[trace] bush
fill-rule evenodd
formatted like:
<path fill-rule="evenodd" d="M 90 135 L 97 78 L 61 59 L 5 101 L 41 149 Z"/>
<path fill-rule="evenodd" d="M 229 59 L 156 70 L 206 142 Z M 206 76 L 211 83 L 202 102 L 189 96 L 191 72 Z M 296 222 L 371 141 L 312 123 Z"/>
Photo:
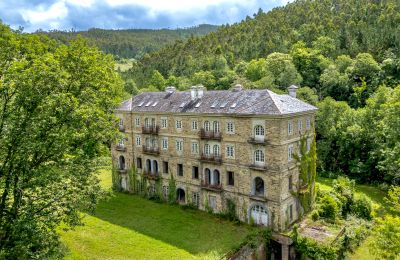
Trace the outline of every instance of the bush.
<path fill-rule="evenodd" d="M 339 214 L 340 212 L 340 208 L 336 200 L 330 195 L 326 194 L 320 201 L 320 210 L 319 214 L 320 216 L 328 219 L 335 220 Z"/>
<path fill-rule="evenodd" d="M 311 214 L 311 217 L 313 221 L 317 221 L 318 220 L 320 216 L 319 217 L 319 212 L 317 210 L 313 210 Z"/>
<path fill-rule="evenodd" d="M 363 194 L 356 198 L 351 206 L 351 212 L 358 217 L 369 220 L 372 218 L 371 212 L 372 214 L 372 203 L 370 199 L 366 196 Z"/>

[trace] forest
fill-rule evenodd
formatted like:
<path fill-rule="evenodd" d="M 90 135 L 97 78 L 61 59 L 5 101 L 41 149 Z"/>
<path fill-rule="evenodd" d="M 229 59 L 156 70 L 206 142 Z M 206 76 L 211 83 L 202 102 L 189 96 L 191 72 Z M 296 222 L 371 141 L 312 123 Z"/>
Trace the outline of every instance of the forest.
<path fill-rule="evenodd" d="M 332 175 L 344 174 L 364 183 L 400 183 L 400 118 L 399 114 L 400 86 L 400 59 L 399 55 L 400 39 L 400 4 L 396 1 L 348 0 L 322 0 L 318 1 L 300 0 L 266 13 L 261 10 L 252 17 L 248 17 L 240 23 L 222 26 L 216 31 L 201 37 L 192 37 L 185 41 L 178 41 L 165 47 L 158 51 L 147 54 L 137 61 L 129 71 L 122 73 L 125 83 L 125 91 L 133 95 L 143 91 L 163 90 L 165 86 L 173 85 L 183 90 L 194 84 L 202 84 L 209 89 L 228 89 L 234 84 L 240 83 L 247 88 L 267 88 L 283 94 L 289 85 L 295 84 L 301 87 L 298 91 L 298 96 L 304 100 L 319 107 L 317 118 L 318 166 L 320 174 Z"/>
<path fill-rule="evenodd" d="M 201 36 L 214 31 L 219 27 L 217 26 L 205 24 L 203 24 L 196 26 L 187 28 L 165 29 L 154 30 L 148 29 L 137 29 L 111 30 L 95 28 L 90 29 L 87 31 L 65 31 L 53 30 L 48 32 L 39 30 L 35 33 L 40 34 L 44 34 L 62 43 L 67 44 L 78 35 L 80 35 L 91 43 L 107 53 L 113 54 L 117 58 L 130 58 L 137 59 L 143 57 L 144 54 L 158 50 L 168 44 L 170 44 L 179 40 L 184 40 L 196 36 Z"/>

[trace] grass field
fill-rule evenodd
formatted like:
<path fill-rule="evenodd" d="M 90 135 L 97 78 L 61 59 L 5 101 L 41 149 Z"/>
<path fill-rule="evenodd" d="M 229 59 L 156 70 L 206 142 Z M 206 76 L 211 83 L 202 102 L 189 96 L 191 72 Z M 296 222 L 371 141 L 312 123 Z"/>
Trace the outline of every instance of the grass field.
<path fill-rule="evenodd" d="M 355 188 L 356 188 L 356 194 L 364 194 L 370 198 L 373 204 L 374 209 L 378 216 L 381 216 L 386 213 L 386 206 L 384 202 L 384 198 L 386 195 L 386 193 L 379 189 L 373 186 L 357 184 Z M 374 241 L 373 237 L 369 236 L 353 253 L 350 257 L 350 259 L 357 260 L 372 259 L 376 258 L 370 253 L 369 249 Z M 318 177 L 317 181 L 321 190 L 327 190 L 331 189 L 333 184 L 333 180 L 326 178 Z"/>
<path fill-rule="evenodd" d="M 85 215 L 85 226 L 76 228 L 75 230 L 62 233 L 62 241 L 70 251 L 66 259 L 190 259 L 194 258 L 209 259 L 217 259 L 228 251 L 234 246 L 238 245 L 251 229 L 244 225 L 238 226 L 226 221 L 217 218 L 207 213 L 196 210 L 185 210 L 180 207 L 157 203 L 135 196 L 116 192 L 111 198 L 100 203 L 94 215 Z M 111 175 L 109 171 L 103 170 L 100 175 L 102 186 L 107 188 L 111 186 Z"/>

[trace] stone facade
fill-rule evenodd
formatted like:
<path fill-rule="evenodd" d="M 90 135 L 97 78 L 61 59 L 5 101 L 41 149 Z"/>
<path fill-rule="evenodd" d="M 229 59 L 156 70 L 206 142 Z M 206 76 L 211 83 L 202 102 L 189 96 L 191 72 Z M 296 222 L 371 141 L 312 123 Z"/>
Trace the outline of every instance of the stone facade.
<path fill-rule="evenodd" d="M 161 177 L 163 189 L 167 189 L 170 177 L 175 178 L 179 202 L 196 204 L 200 209 L 212 208 L 215 213 L 226 210 L 228 198 L 235 203 L 237 216 L 244 221 L 251 221 L 268 226 L 277 231 L 284 230 L 299 218 L 300 204 L 290 191 L 295 191 L 299 176 L 297 162 L 290 154 L 298 154 L 300 137 L 306 135 L 311 143 L 314 133 L 314 121 L 315 109 L 280 115 L 258 114 L 240 114 L 155 111 L 141 112 L 131 108 L 117 110 L 116 115 L 121 119 L 120 126 L 126 137 L 124 141 L 111 146 L 114 167 L 121 170 L 122 188 L 129 190 L 127 170 L 134 167 L 139 174 Z"/>

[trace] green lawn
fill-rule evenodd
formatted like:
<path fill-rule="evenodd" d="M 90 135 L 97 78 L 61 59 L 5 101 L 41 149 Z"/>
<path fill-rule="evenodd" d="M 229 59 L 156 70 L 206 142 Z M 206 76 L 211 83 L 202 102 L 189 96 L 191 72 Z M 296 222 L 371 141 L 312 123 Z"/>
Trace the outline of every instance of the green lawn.
<path fill-rule="evenodd" d="M 386 193 L 379 189 L 373 186 L 366 185 L 356 184 L 356 194 L 364 194 L 370 198 L 373 203 L 374 209 L 378 216 L 381 216 L 386 213 L 386 205 L 384 202 L 384 198 L 386 195 Z M 374 241 L 373 237 L 370 236 L 364 241 L 350 257 L 350 259 L 358 260 L 365 259 L 375 259 L 375 257 L 370 253 L 369 249 L 371 245 Z M 332 188 L 333 183 L 333 179 L 318 177 L 317 182 L 321 190 L 328 190 Z"/>
<path fill-rule="evenodd" d="M 173 206 L 152 202 L 137 196 L 120 193 L 115 193 L 111 198 L 100 203 L 94 215 L 86 215 L 85 220 L 85 226 L 76 228 L 75 230 L 62 233 L 62 240 L 70 252 L 66 259 L 189 259 L 193 258 L 210 259 L 217 259 L 243 240 L 250 230 L 248 226 L 238 226 L 226 221 L 221 220 L 209 214 L 196 210 L 184 210 L 177 206 Z M 103 170 L 100 174 L 101 183 L 105 187 L 111 187 L 110 171 Z"/>

